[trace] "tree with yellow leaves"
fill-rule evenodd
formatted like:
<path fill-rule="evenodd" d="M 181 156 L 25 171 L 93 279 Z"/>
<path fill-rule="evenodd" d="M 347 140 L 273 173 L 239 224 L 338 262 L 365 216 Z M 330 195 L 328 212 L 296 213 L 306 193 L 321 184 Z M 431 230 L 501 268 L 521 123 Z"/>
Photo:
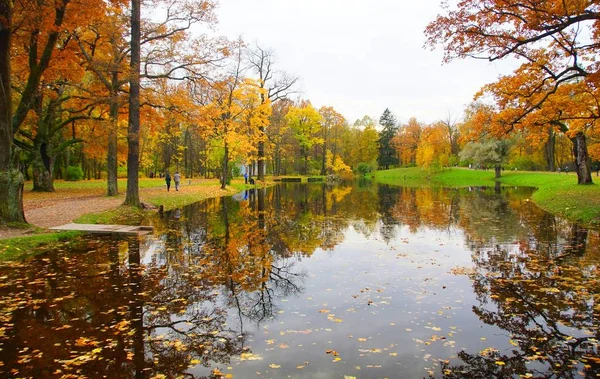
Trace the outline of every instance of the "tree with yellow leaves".
<path fill-rule="evenodd" d="M 285 117 L 288 125 L 292 129 L 300 147 L 301 153 L 304 163 L 302 173 L 306 175 L 308 172 L 309 153 L 313 146 L 323 144 L 324 140 L 318 135 L 321 129 L 322 115 L 308 102 L 304 102 L 306 103 L 291 107 Z"/>

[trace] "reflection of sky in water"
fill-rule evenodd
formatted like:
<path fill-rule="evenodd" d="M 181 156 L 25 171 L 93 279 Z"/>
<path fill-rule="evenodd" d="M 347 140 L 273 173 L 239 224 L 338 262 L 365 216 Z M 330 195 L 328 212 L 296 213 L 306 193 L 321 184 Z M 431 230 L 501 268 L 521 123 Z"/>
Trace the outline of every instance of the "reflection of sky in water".
<path fill-rule="evenodd" d="M 475 301 L 468 276 L 449 273 L 453 267 L 472 267 L 471 254 L 464 246 L 464 237 L 460 231 L 441 232 L 425 228 L 412 235 L 406 227 L 397 227 L 397 237 L 387 245 L 380 236 L 365 237 L 348 227 L 343 242 L 330 251 L 317 250 L 310 258 L 303 257 L 296 262 L 298 269 L 306 271 L 305 290 L 297 297 L 290 297 L 280 302 L 280 309 L 275 318 L 259 325 L 244 320 L 244 330 L 253 333 L 249 345 L 253 353 L 261 356 L 263 360 L 242 362 L 235 360 L 230 366 L 233 370 L 220 369 L 237 377 L 287 377 L 324 378 L 351 375 L 359 377 L 407 377 L 424 377 L 426 369 L 436 369 L 435 359 L 446 359 L 456 355 L 457 349 L 463 348 L 478 351 L 493 344 L 500 345 L 506 338 L 493 338 L 501 331 L 483 325 L 470 310 Z M 332 354 L 326 354 L 327 350 L 335 350 L 341 359 L 336 363 Z M 229 323 L 239 325 L 239 319 L 231 316 Z M 271 363 L 282 367 L 270 368 Z"/>

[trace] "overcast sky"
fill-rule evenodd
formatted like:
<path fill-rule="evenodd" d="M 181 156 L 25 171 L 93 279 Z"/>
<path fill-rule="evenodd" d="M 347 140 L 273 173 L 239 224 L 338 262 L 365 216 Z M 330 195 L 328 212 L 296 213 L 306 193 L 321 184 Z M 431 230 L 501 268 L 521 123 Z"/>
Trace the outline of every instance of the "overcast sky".
<path fill-rule="evenodd" d="M 301 97 L 310 100 L 315 107 L 332 106 L 352 123 L 358 118 L 368 115 L 378 120 L 387 106 L 403 124 L 411 117 L 427 123 L 446 118 L 450 112 L 454 118 L 461 118 L 465 105 L 471 102 L 474 94 L 481 86 L 496 79 L 499 75 L 508 73 L 506 65 L 470 60 L 461 60 L 442 66 L 442 52 L 440 48 L 434 51 L 423 48 L 425 27 L 441 10 L 439 0 L 221 0 L 218 12 L 219 23 L 217 27 L 220 34 L 233 38 L 240 36 L 248 43 L 258 43 L 261 47 L 275 50 L 277 68 L 300 77 Z"/>

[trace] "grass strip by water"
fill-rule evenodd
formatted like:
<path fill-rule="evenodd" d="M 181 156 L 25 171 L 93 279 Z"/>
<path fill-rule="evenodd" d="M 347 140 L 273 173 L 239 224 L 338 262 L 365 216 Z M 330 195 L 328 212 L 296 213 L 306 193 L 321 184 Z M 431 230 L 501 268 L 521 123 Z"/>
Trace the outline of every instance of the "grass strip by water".
<path fill-rule="evenodd" d="M 63 232 L 48 233 L 0 240 L 0 261 L 10 261 L 36 255 L 53 247 L 58 246 L 81 235 L 81 232 L 68 231 Z"/>
<path fill-rule="evenodd" d="M 531 198 L 538 206 L 547 211 L 573 221 L 596 228 L 600 225 L 600 186 L 596 184 L 590 185 L 577 185 L 577 177 L 574 173 L 564 174 L 545 172 L 513 171 L 503 171 L 499 181 L 505 186 L 520 186 L 533 187 L 537 189 Z M 377 181 L 381 183 L 412 187 L 434 186 L 455 187 L 482 186 L 495 186 L 494 171 L 474 170 L 463 168 L 448 168 L 443 171 L 429 175 L 426 171 L 416 167 L 378 171 L 373 175 Z M 597 182 L 600 178 L 594 178 Z"/>
<path fill-rule="evenodd" d="M 205 199 L 232 195 L 245 189 L 261 187 L 264 184 L 249 185 L 245 185 L 242 180 L 237 179 L 232 181 L 230 185 L 225 189 L 221 189 L 219 182 L 216 179 L 212 180 L 203 180 L 196 183 L 189 184 L 185 183 L 181 185 L 179 192 L 172 186 L 170 191 L 166 191 L 166 188 L 155 188 L 140 190 L 140 197 L 142 202 L 150 204 L 157 208 L 161 206 L 166 211 L 182 207 Z M 87 214 L 74 220 L 77 223 L 104 224 L 140 225 L 143 221 L 150 211 L 145 211 L 138 208 L 125 206 L 120 207 L 102 212 Z M 273 184 L 273 182 L 264 182 L 265 187 Z"/>

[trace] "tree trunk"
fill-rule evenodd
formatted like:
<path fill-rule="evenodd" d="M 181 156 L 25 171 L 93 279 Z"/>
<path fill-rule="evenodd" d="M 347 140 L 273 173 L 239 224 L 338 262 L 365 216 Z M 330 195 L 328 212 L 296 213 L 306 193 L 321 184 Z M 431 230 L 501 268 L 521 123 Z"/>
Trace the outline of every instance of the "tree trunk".
<path fill-rule="evenodd" d="M 221 189 L 226 189 L 227 178 L 228 174 L 228 148 L 227 143 L 225 143 L 224 154 L 223 162 L 222 164 L 221 185 Z"/>
<path fill-rule="evenodd" d="M 591 174 L 591 161 L 587 149 L 586 138 L 583 132 L 578 132 L 574 137 L 570 138 L 573 144 L 573 152 L 575 160 L 576 170 L 577 175 L 578 179 L 578 184 L 593 184 Z"/>
<path fill-rule="evenodd" d="M 321 175 L 324 176 L 326 175 L 326 159 L 327 145 L 325 142 L 322 147 L 323 149 L 322 156 L 322 160 Z M 335 157 L 334 158 L 335 160 Z"/>
<path fill-rule="evenodd" d="M 118 193 L 118 180 L 117 145 L 118 143 L 117 138 L 118 116 L 119 109 L 118 98 L 118 88 L 116 88 L 118 79 L 118 74 L 115 70 L 112 75 L 112 82 L 113 88 L 111 88 L 110 101 L 110 114 L 108 138 L 107 161 L 107 196 L 116 196 Z"/>
<path fill-rule="evenodd" d="M 4 168 L 0 170 L 0 192 L 3 196 L 0 196 L 0 222 L 18 222 L 22 223 L 26 222 L 23 207 L 23 185 L 24 183 L 22 174 L 17 168 L 9 169 Z M 13 149 L 13 153 L 19 155 L 14 148 Z"/>
<path fill-rule="evenodd" d="M 137 207 L 141 206 L 139 195 L 139 182 L 138 178 L 139 166 L 139 138 L 140 116 L 140 103 L 139 99 L 140 91 L 140 13 L 141 0 L 131 0 L 131 60 L 130 64 L 131 70 L 129 108 L 128 142 L 127 177 L 127 187 L 125 204 Z"/>
<path fill-rule="evenodd" d="M 53 158 L 48 155 L 43 146 L 38 149 L 36 149 L 33 164 L 33 191 L 42 192 L 54 192 L 52 171 L 54 163 Z"/>
<path fill-rule="evenodd" d="M 548 139 L 546 142 L 544 151 L 547 164 L 547 169 L 552 172 L 556 170 L 555 163 L 555 152 L 556 138 L 556 134 L 553 127 L 549 127 L 548 132 Z"/>
<path fill-rule="evenodd" d="M 496 164 L 495 167 L 495 178 L 500 178 L 501 176 L 501 166 L 500 164 Z"/>
<path fill-rule="evenodd" d="M 13 145 L 14 132 L 12 126 L 12 104 L 10 79 L 11 73 L 10 57 L 11 43 L 12 11 L 11 2 L 3 0 L 0 5 L 0 129 L 0 223 L 11 222 L 25 222 L 23 207 L 23 174 L 18 170 L 19 152 Z"/>
<path fill-rule="evenodd" d="M 304 170 L 303 174 L 306 175 L 308 174 L 308 149 L 305 148 L 304 151 Z"/>

